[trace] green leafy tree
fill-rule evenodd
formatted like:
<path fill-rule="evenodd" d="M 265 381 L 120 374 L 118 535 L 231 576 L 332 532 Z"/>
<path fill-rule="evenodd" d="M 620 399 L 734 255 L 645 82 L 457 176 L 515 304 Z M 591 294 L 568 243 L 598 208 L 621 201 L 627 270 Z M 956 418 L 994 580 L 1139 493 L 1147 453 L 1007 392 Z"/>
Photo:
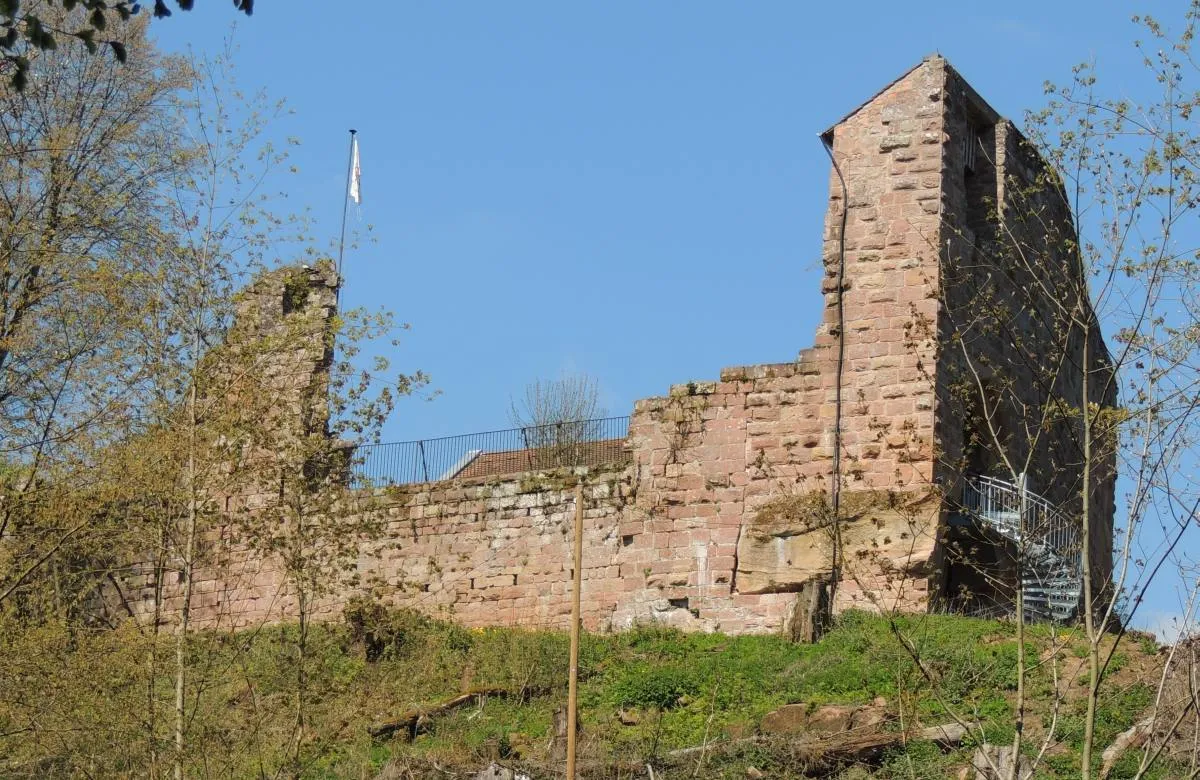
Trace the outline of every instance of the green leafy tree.
<path fill-rule="evenodd" d="M 90 54 L 97 54 L 103 45 L 118 62 L 125 63 L 128 57 L 128 42 L 121 36 L 112 34 L 113 28 L 141 13 L 142 3 L 129 0 L 25 0 L 0 0 L 0 56 L 10 74 L 10 85 L 18 91 L 24 90 L 28 83 L 32 61 L 39 53 L 56 50 L 62 42 L 70 40 L 82 44 Z M 154 0 L 152 13 L 155 18 L 164 18 L 173 13 L 165 0 Z M 247 15 L 253 14 L 253 0 L 233 0 L 234 8 Z M 184 12 L 193 9 L 194 0 L 175 0 L 175 5 Z"/>
<path fill-rule="evenodd" d="M 139 403 L 158 357 L 147 346 L 147 330 L 161 298 L 151 282 L 161 270 L 161 258 L 155 250 L 162 199 L 158 184 L 168 172 L 185 163 L 175 143 L 171 97 L 191 80 L 186 65 L 143 46 L 124 68 L 107 59 L 90 57 L 80 44 L 39 57 L 31 64 L 29 88 L 21 95 L 7 86 L 0 90 L 0 387 L 0 462 L 5 463 L 0 521 L 0 606 L 23 593 L 23 585 L 51 558 L 89 528 L 98 516 L 65 516 L 47 526 L 30 525 L 43 493 L 54 491 L 67 474 L 100 473 L 97 464 L 108 444 L 123 439 L 144 420 Z M 118 31 L 124 40 L 144 42 L 145 25 L 131 24 Z M 55 612 L 73 609 L 69 592 L 59 590 Z"/>
<path fill-rule="evenodd" d="M 331 311 L 333 271 L 306 233 L 304 219 L 275 214 L 265 184 L 287 157 L 267 132 L 283 105 L 240 91 L 226 61 L 162 58 L 144 39 L 146 21 L 134 19 L 118 31 L 134 45 L 124 67 L 76 42 L 38 54 L 23 94 L 8 87 L 6 176 L 0 238 L 5 278 L 0 356 L 0 464 L 0 631 L 12 639 L 5 672 L 37 680 L 45 641 L 79 632 L 119 631 L 121 649 L 97 684 L 138 692 L 139 702 L 87 707 L 51 692 L 0 702 L 0 733 L 22 735 L 13 756 L 103 774 L 189 775 L 195 766 L 235 765 L 242 757 L 215 758 L 231 739 L 273 763 L 272 729 L 234 736 L 207 699 L 242 653 L 227 654 L 219 632 L 248 621 L 226 608 L 196 627 L 197 575 L 221 564 L 231 584 L 253 572 L 252 559 L 279 556 L 304 629 L 294 640 L 293 721 L 281 763 L 296 768 L 311 751 L 304 725 L 309 693 L 306 632 L 314 604 L 342 581 L 355 540 L 375 533 L 369 495 L 348 489 L 351 444 L 375 436 L 395 397 L 422 384 L 419 374 L 380 384 L 385 361 L 357 370 L 359 337 L 392 330 L 388 315 Z M 267 305 L 278 327 L 253 327 L 254 289 L 241 291 L 252 279 L 279 280 L 288 280 Z M 300 387 L 286 369 L 297 354 L 317 368 Z M 279 500 L 248 509 L 238 503 L 266 492 Z M 271 273 L 285 258 L 309 267 Z M 120 743 L 128 749 L 108 752 L 99 745 Z M 68 653 L 64 665 L 87 662 Z"/>

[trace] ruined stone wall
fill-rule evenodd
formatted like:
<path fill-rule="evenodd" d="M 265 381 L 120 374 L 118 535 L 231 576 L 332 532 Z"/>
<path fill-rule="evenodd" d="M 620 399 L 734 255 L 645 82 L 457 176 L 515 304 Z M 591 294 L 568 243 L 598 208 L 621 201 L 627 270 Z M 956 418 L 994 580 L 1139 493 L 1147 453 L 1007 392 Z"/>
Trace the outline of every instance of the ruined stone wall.
<path fill-rule="evenodd" d="M 730 631 L 769 630 L 785 625 L 801 585 L 830 575 L 833 545 L 829 516 L 833 471 L 839 342 L 844 334 L 842 362 L 841 454 L 843 573 L 834 608 L 923 609 L 927 601 L 941 507 L 933 492 L 935 334 L 925 326 L 936 321 L 941 184 L 943 70 L 939 64 L 922 64 L 829 131 L 831 151 L 846 179 L 848 198 L 833 172 L 823 245 L 825 311 L 814 344 L 791 363 L 725 369 L 717 380 L 676 385 L 667 396 L 638 402 L 631 422 L 630 442 L 636 486 L 635 499 L 621 528 L 623 543 L 618 560 L 645 568 L 648 588 L 633 590 L 617 609 L 615 623 L 622 626 L 651 615 L 663 602 L 687 603 L 702 625 Z M 837 276 L 843 260 L 842 325 L 839 333 Z M 842 209 L 849 208 L 842 236 Z"/>
<path fill-rule="evenodd" d="M 337 277 L 331 265 L 324 263 L 316 267 L 304 266 L 283 267 L 262 275 L 237 297 L 234 321 L 221 357 L 233 372 L 254 372 L 259 375 L 258 385 L 272 388 L 268 413 L 270 417 L 262 427 L 267 436 L 277 439 L 326 433 L 329 412 L 327 399 L 332 348 L 332 334 L 328 323 L 336 308 Z M 240 399 L 225 397 L 216 401 L 225 405 L 237 404 Z"/>
<path fill-rule="evenodd" d="M 501 625 L 564 628 L 569 627 L 573 570 L 572 551 L 576 483 L 583 482 L 584 527 L 581 613 L 585 626 L 593 630 L 607 628 L 615 606 L 640 578 L 618 562 L 619 526 L 634 489 L 628 467 L 617 463 L 611 467 L 527 473 L 506 478 L 476 479 L 388 489 L 385 499 L 389 543 L 359 559 L 365 589 L 386 603 L 420 609 L 474 626 Z"/>
<path fill-rule="evenodd" d="M 341 510 L 368 513 L 382 521 L 384 532 L 380 541 L 363 545 L 354 571 L 348 573 L 332 594 L 321 599 L 312 610 L 316 619 L 337 619 L 349 598 L 367 595 L 388 605 L 413 608 L 473 626 L 500 625 L 564 628 L 569 624 L 575 484 L 583 480 L 585 513 L 583 619 L 590 629 L 605 629 L 623 592 L 643 579 L 623 570 L 616 559 L 619 542 L 617 527 L 633 491 L 629 471 L 622 463 L 611 467 L 547 472 L 401 486 L 357 496 L 358 504 Z M 296 596 L 276 562 L 250 554 L 230 536 L 220 534 L 208 541 L 225 551 L 196 574 L 191 617 L 198 626 L 243 628 L 285 619 L 296 614 Z M 129 580 L 135 602 L 145 611 L 151 604 L 154 581 L 144 574 Z M 181 585 L 169 578 L 165 585 L 165 612 L 177 614 L 182 598 Z"/>
<path fill-rule="evenodd" d="M 834 161 L 823 241 L 823 316 L 813 345 L 791 362 L 724 369 L 719 376 L 674 386 L 666 396 L 638 401 L 631 418 L 625 463 L 590 471 L 540 472 L 401 487 L 355 498 L 387 520 L 385 542 L 362 548 L 355 573 L 317 609 L 328 618 L 357 593 L 453 618 L 469 625 L 565 626 L 570 611 L 572 491 L 577 478 L 586 484 L 583 614 L 589 629 L 624 628 L 644 620 L 733 633 L 774 631 L 788 626 L 800 588 L 829 576 L 833 565 L 832 492 L 840 485 L 842 561 L 834 608 L 924 610 L 944 585 L 943 519 L 968 453 L 964 403 L 953 390 L 971 361 L 959 360 L 961 322 L 999 265 L 982 263 L 999 233 L 986 211 L 987 201 L 1004 203 L 1021 150 L 1012 133 L 941 59 L 934 56 L 907 73 L 824 134 Z M 194 614 L 199 622 L 248 625 L 293 614 L 292 596 L 271 563 L 238 554 L 237 539 L 227 539 L 223 560 L 201 574 Z M 1069 420 L 1053 436 L 1029 441 L 1014 433 L 1013 447 L 1035 446 L 1035 461 L 1066 469 L 1073 456 L 1063 447 Z M 971 358 L 997 367 L 1013 357 L 1001 333 L 974 333 L 968 345 Z M 968 142 L 990 151 L 967 177 L 962 166 Z M 1047 392 L 1025 388 L 1014 400 L 1045 404 Z M 1033 346 L 1043 335 L 1034 319 L 1022 324 Z M 1036 243 L 1035 224 L 1013 222 L 1012 228 Z M 1064 380 L 1052 393 L 1077 400 L 1079 391 Z M 164 583 L 170 608 L 178 607 L 178 584 Z M 1010 297 L 1021 281 L 1016 277 L 997 288 Z M 1033 375 L 1019 365 L 1012 376 L 1029 385 Z M 1032 162 L 1022 162 L 1024 181 L 1034 183 Z M 1111 513 L 1111 483 L 1099 495 Z M 144 602 L 147 582 L 137 581 Z"/>
<path fill-rule="evenodd" d="M 662 622 L 692 630 L 720 630 L 733 633 L 775 631 L 787 626 L 800 585 L 830 570 L 826 483 L 832 453 L 818 399 L 826 391 L 815 369 L 800 362 L 726 369 L 720 381 L 675 386 L 668 396 L 639 402 L 630 424 L 629 462 L 605 468 L 539 472 L 402 486 L 357 496 L 355 510 L 381 518 L 387 526 L 382 542 L 363 546 L 355 571 L 313 610 L 318 619 L 335 618 L 350 597 L 361 595 L 451 618 L 467 625 L 566 627 L 570 611 L 571 545 L 575 482 L 585 484 L 583 618 L 589 629 L 622 629 L 641 622 Z M 910 571 L 913 548 L 928 549 L 926 528 L 938 516 L 927 492 L 872 490 L 848 491 L 846 544 L 856 557 L 871 555 L 869 599 L 854 582 L 845 584 L 839 607 L 921 609 L 925 603 L 928 573 Z M 295 615 L 295 598 L 277 564 L 247 553 L 232 530 L 209 538 L 214 563 L 197 572 L 191 617 L 197 625 L 246 627 Z M 147 610 L 156 584 L 147 572 L 129 579 L 131 597 Z M 175 614 L 181 605 L 182 584 L 169 576 L 163 587 L 165 614 Z"/>
<path fill-rule="evenodd" d="M 630 422 L 628 471 L 608 473 L 589 507 L 584 592 L 587 623 L 619 628 L 650 620 L 732 632 L 775 631 L 787 624 L 800 586 L 830 574 L 832 547 L 829 518 L 834 449 L 838 348 L 843 345 L 841 436 L 844 573 L 834 608 L 923 609 L 927 601 L 940 507 L 932 494 L 934 409 L 931 370 L 935 354 L 933 337 L 920 326 L 936 317 L 943 70 L 922 64 L 830 131 L 832 151 L 848 181 L 848 200 L 834 177 L 823 241 L 825 312 L 813 345 L 792 362 L 726 369 L 715 379 L 674 386 L 667 396 L 639 401 Z M 388 499 L 390 549 L 361 558 L 358 581 L 345 593 L 370 591 L 388 602 L 448 613 L 469 624 L 515 623 L 560 625 L 568 609 L 569 499 L 560 489 L 532 490 L 540 477 L 519 475 L 486 482 L 452 482 L 398 489 Z M 290 601 L 278 576 L 260 562 L 235 559 L 227 572 L 206 572 L 197 617 L 228 611 L 230 620 L 253 622 L 288 613 Z M 837 276 L 844 260 L 844 344 L 839 333 Z M 255 570 L 232 586 L 237 569 Z M 321 606 L 330 615 L 344 597 Z M 840 218 L 848 207 L 843 245 Z"/>
<path fill-rule="evenodd" d="M 793 363 L 728 368 L 719 380 L 674 386 L 667 397 L 639 401 L 630 425 L 630 445 L 637 488 L 634 501 L 621 527 L 623 543 L 618 560 L 645 568 L 647 588 L 631 591 L 615 615 L 615 625 L 627 625 L 662 611 L 662 603 L 687 599 L 702 627 L 738 632 L 773 630 L 787 625 L 797 592 L 805 582 L 827 577 L 833 560 L 828 508 L 832 457 L 830 385 L 812 351 Z M 893 490 L 896 464 L 910 464 L 903 452 L 911 442 L 880 433 L 880 440 L 863 443 L 878 448 L 878 457 L 866 458 L 843 502 L 847 520 L 842 533 L 847 556 L 861 563 L 862 584 L 847 580 L 838 591 L 837 610 L 853 605 L 871 608 L 921 608 L 927 592 L 927 572 L 910 570 L 911 560 L 924 560 L 933 544 L 928 524 L 937 517 L 925 490 Z"/>

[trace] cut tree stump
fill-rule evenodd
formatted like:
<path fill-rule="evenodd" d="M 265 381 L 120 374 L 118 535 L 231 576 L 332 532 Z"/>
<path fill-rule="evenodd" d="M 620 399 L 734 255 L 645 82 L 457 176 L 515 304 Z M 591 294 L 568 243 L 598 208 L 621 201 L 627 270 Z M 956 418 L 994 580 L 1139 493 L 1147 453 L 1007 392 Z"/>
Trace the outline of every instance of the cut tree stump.
<path fill-rule="evenodd" d="M 419 723 L 434 716 L 441 715 L 468 704 L 472 704 L 490 696 L 508 696 L 512 693 L 502 688 L 478 688 L 431 706 L 412 710 L 403 714 L 397 719 L 368 726 L 368 734 L 374 738 L 381 739 L 390 737 L 401 731 L 405 731 L 407 740 L 415 738 Z"/>
<path fill-rule="evenodd" d="M 553 732 L 550 755 L 555 763 L 565 761 L 568 725 L 568 718 L 566 708 L 561 707 L 554 710 L 552 720 Z"/>
<path fill-rule="evenodd" d="M 789 627 L 789 636 L 793 642 L 812 644 L 818 641 L 831 623 L 832 614 L 830 609 L 828 581 L 821 576 L 802 583 L 797 594 Z"/>
<path fill-rule="evenodd" d="M 1010 777 L 1015 777 L 1019 780 L 1029 780 L 1033 775 L 1033 768 L 1024 756 L 1015 756 L 1011 746 L 994 745 L 985 743 L 977 748 L 972 759 L 972 767 L 978 780 L 1006 780 Z"/>

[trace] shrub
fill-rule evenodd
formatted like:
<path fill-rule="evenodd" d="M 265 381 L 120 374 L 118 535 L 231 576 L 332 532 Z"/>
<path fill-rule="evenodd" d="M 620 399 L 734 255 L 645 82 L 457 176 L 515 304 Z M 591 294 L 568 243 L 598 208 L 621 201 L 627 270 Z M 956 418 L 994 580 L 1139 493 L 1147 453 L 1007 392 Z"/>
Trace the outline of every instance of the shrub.
<path fill-rule="evenodd" d="M 361 649 L 366 660 L 372 662 L 385 658 L 400 658 L 408 648 L 414 644 L 417 636 L 429 633 L 433 624 L 432 620 L 416 611 L 405 609 L 390 609 L 378 603 L 362 598 L 354 598 L 344 608 L 343 617 L 349 629 L 351 645 Z"/>
<path fill-rule="evenodd" d="M 612 700 L 619 706 L 654 707 L 661 709 L 669 709 L 677 705 L 682 696 L 696 696 L 699 691 L 699 681 L 693 671 L 674 665 L 658 665 L 644 661 L 640 661 L 620 667 L 610 688 Z"/>

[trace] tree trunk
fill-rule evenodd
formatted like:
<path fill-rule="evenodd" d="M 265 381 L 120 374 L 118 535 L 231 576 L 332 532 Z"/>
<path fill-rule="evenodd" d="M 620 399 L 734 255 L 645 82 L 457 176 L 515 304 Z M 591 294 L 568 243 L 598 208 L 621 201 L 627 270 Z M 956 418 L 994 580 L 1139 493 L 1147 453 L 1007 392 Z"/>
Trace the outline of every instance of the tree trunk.
<path fill-rule="evenodd" d="M 1081 494 L 1081 567 L 1083 597 L 1082 604 L 1085 629 L 1088 642 L 1088 692 L 1081 757 L 1081 777 L 1085 780 L 1090 780 L 1098 695 L 1100 680 L 1100 641 L 1094 619 L 1095 613 L 1094 596 L 1092 590 L 1090 500 L 1092 461 L 1092 431 L 1089 400 L 1089 379 L 1090 357 L 1089 330 L 1086 321 L 1083 326 L 1083 353 L 1081 374 L 1082 434 L 1083 464 Z"/>
<path fill-rule="evenodd" d="M 185 704 L 186 688 L 186 649 L 190 618 L 190 607 L 193 585 L 193 561 L 197 530 L 197 473 L 196 456 L 197 434 L 197 376 L 193 369 L 188 398 L 189 446 L 185 477 L 187 488 L 187 512 L 185 522 L 185 536 L 181 575 L 183 582 L 182 602 L 175 646 L 175 676 L 174 731 L 175 756 L 173 771 L 175 780 L 182 780 L 185 748 L 186 712 Z M 193 338 L 194 361 L 198 361 L 199 335 L 198 329 Z"/>
<path fill-rule="evenodd" d="M 792 641 L 802 643 L 816 643 L 831 625 L 832 617 L 829 582 L 820 576 L 802 584 L 797 596 L 789 626 L 789 635 Z"/>

